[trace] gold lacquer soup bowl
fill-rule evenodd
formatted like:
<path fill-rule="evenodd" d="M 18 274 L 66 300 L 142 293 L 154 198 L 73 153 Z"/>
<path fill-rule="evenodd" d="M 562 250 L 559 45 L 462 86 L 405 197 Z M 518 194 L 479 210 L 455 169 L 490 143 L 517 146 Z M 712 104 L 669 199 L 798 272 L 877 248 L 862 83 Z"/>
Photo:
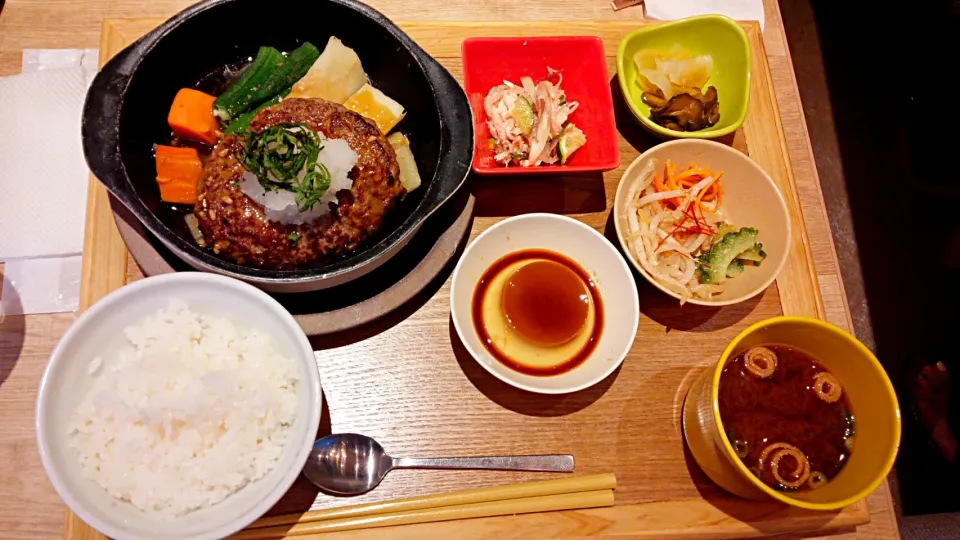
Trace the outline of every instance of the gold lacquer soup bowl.
<path fill-rule="evenodd" d="M 793 506 L 815 510 L 835 510 L 852 504 L 866 497 L 883 481 L 893 465 L 899 444 L 901 429 L 899 405 L 892 386 L 883 368 L 873 354 L 851 335 L 832 325 L 815 319 L 800 317 L 776 317 L 755 324 L 740 333 L 725 349 L 716 365 L 707 370 L 693 384 L 683 405 L 683 431 L 691 452 L 698 464 L 714 482 L 731 493 L 753 500 L 776 500 Z M 719 406 L 719 387 L 724 367 L 746 350 L 759 345 L 778 345 L 801 351 L 815 359 L 840 382 L 846 401 L 854 418 L 852 446 L 847 462 L 836 476 L 816 490 L 778 491 L 766 485 L 741 461 L 726 434 L 729 430 L 722 424 Z"/>

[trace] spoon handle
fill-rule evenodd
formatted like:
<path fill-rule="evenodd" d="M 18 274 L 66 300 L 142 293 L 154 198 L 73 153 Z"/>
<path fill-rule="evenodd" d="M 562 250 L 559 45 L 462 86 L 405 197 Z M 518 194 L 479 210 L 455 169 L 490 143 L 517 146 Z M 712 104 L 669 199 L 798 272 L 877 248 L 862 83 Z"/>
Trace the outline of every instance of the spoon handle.
<path fill-rule="evenodd" d="M 397 458 L 393 460 L 393 468 L 444 469 L 477 469 L 531 471 L 550 472 L 574 472 L 574 457 L 570 455 L 534 455 L 531 456 L 475 457 L 453 458 Z"/>

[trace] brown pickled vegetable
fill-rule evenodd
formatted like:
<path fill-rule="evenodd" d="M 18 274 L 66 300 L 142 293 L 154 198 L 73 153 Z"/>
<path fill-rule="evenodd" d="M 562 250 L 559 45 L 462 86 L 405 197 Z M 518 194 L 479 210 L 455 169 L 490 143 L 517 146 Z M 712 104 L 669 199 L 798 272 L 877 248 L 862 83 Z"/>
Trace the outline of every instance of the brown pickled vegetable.
<path fill-rule="evenodd" d="M 719 105 L 716 87 L 710 86 L 703 94 L 694 88 L 685 88 L 685 92 L 675 94 L 670 99 L 666 99 L 661 91 L 651 92 L 644 92 L 641 97 L 642 101 L 651 108 L 651 119 L 659 125 L 677 131 L 696 131 L 713 126 L 719 121 Z"/>

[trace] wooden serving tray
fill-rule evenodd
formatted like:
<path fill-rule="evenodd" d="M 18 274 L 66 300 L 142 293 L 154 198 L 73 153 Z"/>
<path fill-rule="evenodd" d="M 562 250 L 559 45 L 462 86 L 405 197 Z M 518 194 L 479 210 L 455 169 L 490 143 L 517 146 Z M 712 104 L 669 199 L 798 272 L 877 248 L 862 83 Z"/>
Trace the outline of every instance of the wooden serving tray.
<path fill-rule="evenodd" d="M 614 535 L 638 538 L 723 538 L 821 531 L 864 524 L 871 520 L 865 501 L 836 512 L 820 513 L 736 498 L 719 489 L 699 470 L 683 443 L 679 413 L 689 383 L 716 360 L 729 340 L 751 323 L 781 314 L 823 317 L 824 309 L 812 263 L 760 31 L 757 23 L 744 23 L 753 52 L 750 108 L 744 127 L 724 141 L 751 156 L 780 186 L 795 226 L 788 261 L 776 284 L 752 301 L 722 308 L 682 307 L 637 276 L 642 316 L 633 349 L 617 372 L 592 388 L 565 396 L 544 396 L 524 392 L 501 383 L 476 364 L 459 341 L 449 316 L 449 282 L 404 320 L 314 341 L 326 400 L 320 432 L 360 432 L 377 438 L 393 456 L 417 456 L 573 453 L 577 459 L 577 475 L 614 471 L 619 479 L 615 507 L 353 531 L 335 534 L 348 539 L 495 538 L 499 540 Z M 462 77 L 461 40 L 476 36 L 597 35 L 604 40 L 620 135 L 621 166 L 603 175 L 488 179 L 473 177 L 464 189 L 471 189 L 477 201 L 471 238 L 505 217 L 532 211 L 566 213 L 592 226 L 617 243 L 609 215 L 618 180 L 639 152 L 657 143 L 638 126 L 624 104 L 615 80 L 615 53 L 621 37 L 644 23 L 408 23 L 399 25 L 458 78 Z M 463 471 L 394 471 L 373 493 L 347 499 L 324 496 L 301 478 L 270 515 L 552 477 L 548 474 Z M 115 228 L 106 191 L 93 179 L 88 202 L 81 309 L 89 306 L 103 295 L 140 276 Z M 100 57 L 105 60 L 161 22 L 157 20 L 113 20 L 104 24 Z M 68 511 L 68 538 L 103 538 Z"/>

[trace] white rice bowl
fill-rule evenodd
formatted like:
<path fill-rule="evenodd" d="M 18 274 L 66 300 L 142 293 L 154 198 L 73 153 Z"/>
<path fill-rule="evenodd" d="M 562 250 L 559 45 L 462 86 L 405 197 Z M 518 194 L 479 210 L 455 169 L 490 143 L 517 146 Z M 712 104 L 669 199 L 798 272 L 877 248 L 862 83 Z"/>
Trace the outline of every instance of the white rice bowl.
<path fill-rule="evenodd" d="M 74 411 L 68 433 L 68 446 L 76 451 L 84 475 L 121 500 L 128 501 L 143 511 L 170 518 L 216 504 L 249 483 L 261 478 L 276 465 L 296 413 L 297 367 L 293 360 L 278 353 L 272 337 L 257 329 L 238 327 L 228 318 L 197 313 L 183 300 L 173 299 L 168 306 L 123 330 L 131 346 L 123 349 L 106 368 L 101 355 L 93 359 L 88 370 L 94 384 Z"/>
<path fill-rule="evenodd" d="M 185 272 L 144 279 L 112 293 L 85 312 L 65 334 L 51 356 L 38 393 L 36 428 L 41 459 L 51 483 L 70 508 L 83 520 L 111 538 L 172 539 L 195 540 L 227 537 L 261 516 L 278 501 L 298 477 L 316 435 L 321 409 L 319 377 L 311 345 L 293 318 L 273 298 L 245 283 L 212 274 Z M 116 403 L 132 398 L 141 408 L 140 426 L 133 429 L 92 429 L 89 419 L 131 420 Z M 183 440 L 164 448 L 157 435 L 169 427 Z M 114 435 L 125 447 L 104 451 L 105 433 Z M 176 297 L 204 318 L 179 309 L 166 310 Z M 155 360 L 154 354 L 168 358 L 144 371 L 137 361 Z M 203 429 L 204 421 L 215 423 L 218 417 L 225 419 L 217 433 Z M 182 339 L 184 329 L 202 334 L 202 339 Z M 220 399 L 235 394 L 238 386 L 244 387 L 243 399 Z M 121 473 L 139 466 L 133 483 Z M 147 317 L 166 311 L 160 320 L 142 324 Z M 94 453 L 82 466 L 78 451 Z M 198 439 L 219 441 L 220 445 L 196 443 Z M 170 353 L 188 342 L 187 352 Z M 168 330 L 179 335 L 167 341 Z M 123 497 L 123 489 L 136 497 Z M 122 329 L 133 326 L 127 337 Z"/>

